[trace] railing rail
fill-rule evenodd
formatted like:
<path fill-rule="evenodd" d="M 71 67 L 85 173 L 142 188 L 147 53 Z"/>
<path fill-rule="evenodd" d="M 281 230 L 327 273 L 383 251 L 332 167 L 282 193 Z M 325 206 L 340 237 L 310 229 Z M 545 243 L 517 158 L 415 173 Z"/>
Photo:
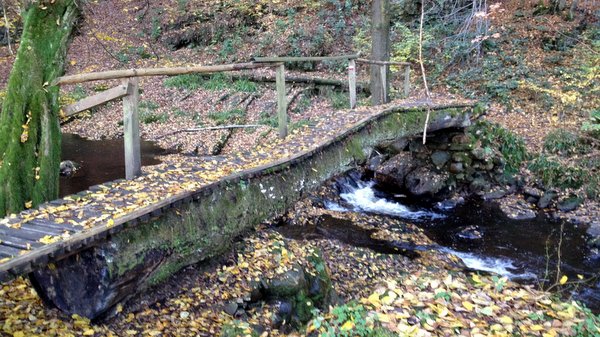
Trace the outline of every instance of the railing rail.
<path fill-rule="evenodd" d="M 311 61 L 316 62 L 342 60 L 348 60 L 348 81 L 350 108 L 354 109 L 357 105 L 356 80 L 356 62 L 365 63 L 380 67 L 384 89 L 386 85 L 386 77 L 389 65 L 396 65 L 405 66 L 404 92 L 407 97 L 409 92 L 410 63 L 402 62 L 377 61 L 362 59 L 356 54 L 346 55 L 311 57 L 256 57 L 253 62 L 232 64 L 201 66 L 160 68 L 146 68 L 106 71 L 63 76 L 56 79 L 52 84 L 57 85 L 77 84 L 92 81 L 122 79 L 122 83 L 118 86 L 93 96 L 88 97 L 64 108 L 64 116 L 71 116 L 77 113 L 119 98 L 123 98 L 123 114 L 125 161 L 126 179 L 133 179 L 141 173 L 140 135 L 139 128 L 139 87 L 138 78 L 149 76 L 170 76 L 188 74 L 205 74 L 271 67 L 276 67 L 277 112 L 279 137 L 284 139 L 288 132 L 287 127 L 288 121 L 285 82 L 285 62 L 304 62 Z"/>

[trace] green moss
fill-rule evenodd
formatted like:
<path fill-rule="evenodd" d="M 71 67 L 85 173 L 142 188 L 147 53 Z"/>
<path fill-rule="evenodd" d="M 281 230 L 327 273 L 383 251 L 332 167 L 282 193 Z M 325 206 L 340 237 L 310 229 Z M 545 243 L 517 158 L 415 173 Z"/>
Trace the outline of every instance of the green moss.
<path fill-rule="evenodd" d="M 353 157 L 356 162 L 362 162 L 366 160 L 366 154 L 364 153 L 362 145 L 359 139 L 355 138 L 352 138 L 351 140 L 347 142 L 346 149 L 347 152 Z"/>
<path fill-rule="evenodd" d="M 78 8 L 73 0 L 59 0 L 42 8 L 34 4 L 29 6 L 24 13 L 23 33 L 15 62 L 9 78 L 0 118 L 0 176 L 0 217 L 22 210 L 27 202 L 32 202 L 33 206 L 58 197 L 58 185 L 60 154 L 60 133 L 58 117 L 58 87 L 47 85 L 62 73 L 67 42 L 78 13 Z"/>

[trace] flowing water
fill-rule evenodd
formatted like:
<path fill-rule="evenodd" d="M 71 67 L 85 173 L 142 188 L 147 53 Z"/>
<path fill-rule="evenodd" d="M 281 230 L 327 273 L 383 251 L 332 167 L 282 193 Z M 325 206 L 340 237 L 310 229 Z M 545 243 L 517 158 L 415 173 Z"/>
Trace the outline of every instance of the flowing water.
<path fill-rule="evenodd" d="M 332 210 L 353 212 L 372 213 L 399 218 L 416 224 L 425 230 L 426 234 L 440 246 L 435 248 L 450 253 L 460 258 L 469 269 L 499 274 L 507 277 L 513 280 L 547 287 L 557 281 L 557 268 L 560 267 L 560 275 L 567 275 L 572 282 L 581 277 L 589 281 L 567 290 L 574 298 L 583 302 L 595 312 L 600 312 L 600 257 L 592 252 L 586 244 L 587 235 L 585 226 L 554 220 L 540 212 L 536 218 L 528 220 L 513 220 L 505 216 L 496 204 L 473 199 L 457 204 L 449 202 L 426 203 L 410 202 L 409 198 L 379 191 L 374 182 L 360 180 L 354 175 L 349 175 L 338 181 L 337 185 L 341 198 L 340 202 L 325 201 L 326 207 Z M 328 222 L 324 220 L 324 226 L 332 226 Z"/>
<path fill-rule="evenodd" d="M 125 176 L 124 155 L 124 147 L 122 139 L 100 140 L 88 140 L 73 134 L 62 134 L 62 160 L 70 160 L 82 166 L 70 177 L 60 177 L 60 197 L 76 193 L 84 190 L 94 185 L 126 177 Z M 153 165 L 161 163 L 155 156 L 166 154 L 166 150 L 159 147 L 151 142 L 141 141 L 141 157 L 142 165 Z"/>

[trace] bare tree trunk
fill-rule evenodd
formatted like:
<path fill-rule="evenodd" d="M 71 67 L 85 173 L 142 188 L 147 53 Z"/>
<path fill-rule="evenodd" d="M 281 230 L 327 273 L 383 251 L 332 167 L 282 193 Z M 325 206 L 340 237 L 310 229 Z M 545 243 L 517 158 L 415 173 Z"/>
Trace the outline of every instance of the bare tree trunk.
<path fill-rule="evenodd" d="M 13 55 L 13 52 L 11 44 L 10 31 L 10 25 L 7 17 L 6 10 L 7 5 L 5 4 L 4 0 L 2 2 L 2 8 L 4 21 L 6 36 L 8 49 L 10 54 Z"/>
<path fill-rule="evenodd" d="M 69 36 L 76 20 L 79 10 L 74 0 L 56 0 L 41 7 L 37 2 L 30 3 L 23 13 L 23 32 L 20 44 L 7 86 L 7 90 L 0 117 L 0 217 L 58 197 L 58 187 L 60 152 L 60 131 L 58 115 L 58 87 L 48 85 L 63 72 L 65 55 Z"/>
<path fill-rule="evenodd" d="M 390 41 L 389 37 L 390 27 L 390 4 L 389 0 L 374 0 L 372 10 L 372 59 L 380 61 L 388 61 L 390 56 Z M 390 76 L 388 67 L 386 73 L 382 73 L 380 65 L 371 65 L 371 99 L 373 105 L 379 105 L 389 101 L 389 80 Z M 384 86 L 382 79 L 385 75 L 386 82 Z"/>

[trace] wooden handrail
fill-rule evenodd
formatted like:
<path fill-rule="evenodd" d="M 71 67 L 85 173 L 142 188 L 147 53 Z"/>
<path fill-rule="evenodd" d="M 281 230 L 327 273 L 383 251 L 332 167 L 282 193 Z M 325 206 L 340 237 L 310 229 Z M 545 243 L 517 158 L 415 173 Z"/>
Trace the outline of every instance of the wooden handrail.
<path fill-rule="evenodd" d="M 115 70 L 64 76 L 60 77 L 53 81 L 52 85 L 56 85 L 73 84 L 99 80 L 107 80 L 147 76 L 169 76 L 196 73 L 211 73 L 242 70 L 277 66 L 279 64 L 269 63 L 259 63 L 252 62 L 245 63 L 218 65 L 162 68 L 145 68 L 122 70 Z"/>
<path fill-rule="evenodd" d="M 368 59 L 359 58 L 355 60 L 357 61 L 355 62 L 363 63 L 379 65 L 392 65 L 405 66 L 409 66 L 412 64 L 409 62 L 404 62 L 384 61 L 370 60 Z"/>
<path fill-rule="evenodd" d="M 257 63 L 261 63 L 284 62 L 297 62 L 320 61 L 346 60 L 358 59 L 359 55 L 357 54 L 352 54 L 350 55 L 327 56 L 311 57 L 287 57 L 289 56 L 281 57 L 256 57 L 252 60 Z"/>

